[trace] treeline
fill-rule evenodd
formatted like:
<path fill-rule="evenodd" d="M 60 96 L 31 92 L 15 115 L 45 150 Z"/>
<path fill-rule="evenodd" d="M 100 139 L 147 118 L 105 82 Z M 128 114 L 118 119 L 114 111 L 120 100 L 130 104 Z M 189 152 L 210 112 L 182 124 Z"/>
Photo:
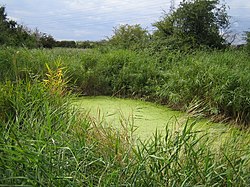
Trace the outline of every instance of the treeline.
<path fill-rule="evenodd" d="M 31 48 L 51 48 L 55 47 L 76 48 L 93 48 L 102 44 L 105 43 L 105 40 L 101 41 L 77 41 L 79 42 L 73 41 L 56 41 L 53 36 L 45 33 L 43 33 L 36 29 L 34 31 L 23 25 L 19 24 L 15 21 L 8 18 L 4 6 L 0 6 L 0 46 L 24 47 Z"/>
<path fill-rule="evenodd" d="M 99 46 L 106 45 L 104 44 L 108 41 L 105 40 L 97 41 L 69 41 L 63 40 L 65 41 L 56 41 L 54 45 L 54 47 L 58 47 L 71 48 L 82 48 L 84 49 L 89 48 L 87 49 L 95 48 Z"/>
<path fill-rule="evenodd" d="M 45 48 L 61 47 L 62 48 L 78 48 L 87 49 L 96 48 L 96 47 L 104 45 L 106 42 L 105 40 L 99 41 L 70 41 L 66 40 L 58 41 L 54 40 L 53 37 L 45 35 L 45 37 L 43 37 L 42 44 L 41 46 Z"/>
<path fill-rule="evenodd" d="M 0 6 L 0 31 L 1 29 L 0 36 L 0 46 L 24 47 L 31 48 L 40 48 L 38 47 L 52 48 L 56 42 L 52 36 L 45 33 L 42 33 L 37 30 L 33 31 L 27 27 L 17 23 L 17 22 L 12 20 L 7 17 L 4 6 Z"/>
<path fill-rule="evenodd" d="M 140 25 L 129 25 L 127 24 L 118 26 L 114 30 L 113 34 L 109 39 L 109 44 L 115 48 L 141 51 L 142 49 L 147 52 L 155 54 L 160 54 L 165 51 L 180 51 L 185 53 L 189 53 L 196 50 L 219 49 L 225 49 L 230 47 L 234 42 L 236 35 L 231 32 L 230 16 L 227 13 L 227 6 L 218 0 L 209 1 L 205 0 L 202 1 L 194 0 L 182 1 L 177 8 L 172 7 L 169 13 L 165 13 L 160 20 L 152 24 L 155 28 L 153 32 L 151 33 Z M 243 47 L 247 46 L 248 51 L 250 51 L 250 33 L 246 31 L 243 40 L 246 40 L 247 44 L 239 45 Z"/>
<path fill-rule="evenodd" d="M 1 5 L 0 14 L 1 18 L 0 23 L 1 32 L 0 37 L 0 45 L 15 46 L 25 46 L 29 48 L 36 48 L 40 47 L 49 48 L 57 47 L 76 48 L 92 48 L 104 46 L 106 47 L 118 49 L 126 49 L 140 51 L 146 51 L 154 54 L 158 54 L 168 50 L 176 50 L 185 52 L 189 52 L 198 49 L 224 49 L 229 47 L 233 43 L 235 36 L 230 31 L 230 17 L 227 13 L 227 6 L 218 0 L 209 1 L 205 0 L 202 1 L 192 0 L 190 1 L 182 1 L 177 8 L 171 7 L 170 12 L 162 16 L 160 20 L 152 24 L 156 28 L 152 33 L 138 24 L 134 25 L 125 24 L 114 28 L 114 34 L 106 40 L 98 41 L 56 41 L 52 36 L 45 33 L 42 33 L 37 30 L 33 31 L 22 25 L 18 24 L 14 21 L 7 18 L 7 14 L 5 12 L 5 7 Z M 247 49 L 250 51 L 249 43 L 250 33 L 246 32 Z"/>

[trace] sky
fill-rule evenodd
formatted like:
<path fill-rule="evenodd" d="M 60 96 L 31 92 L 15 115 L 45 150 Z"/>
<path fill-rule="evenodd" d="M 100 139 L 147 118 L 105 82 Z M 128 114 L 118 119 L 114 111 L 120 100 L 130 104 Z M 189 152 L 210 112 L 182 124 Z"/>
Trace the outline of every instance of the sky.
<path fill-rule="evenodd" d="M 146 28 L 151 32 L 153 29 L 152 24 L 160 19 L 163 15 L 164 11 L 168 12 L 171 4 L 169 0 L 0 0 L 0 4 L 5 6 L 8 17 L 26 26 L 31 29 L 37 28 L 40 32 L 46 33 L 52 35 L 57 40 L 76 40 L 80 41 L 89 40 L 96 41 L 104 39 L 111 36 L 114 28 L 122 24 L 141 24 L 142 28 Z M 223 0 L 230 8 L 227 13 L 231 16 L 232 30 L 238 37 L 236 41 L 241 40 L 243 31 L 250 31 L 250 0 Z M 176 8 L 181 0 L 175 0 L 175 6 Z"/>

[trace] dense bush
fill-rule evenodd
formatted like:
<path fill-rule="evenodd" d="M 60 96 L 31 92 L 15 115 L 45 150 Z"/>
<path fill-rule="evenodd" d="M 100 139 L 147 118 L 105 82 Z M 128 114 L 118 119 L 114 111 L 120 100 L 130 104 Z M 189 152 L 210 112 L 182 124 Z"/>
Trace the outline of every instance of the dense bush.
<path fill-rule="evenodd" d="M 5 46 L 26 46 L 31 48 L 38 47 L 38 41 L 35 35 L 27 28 L 22 25 L 17 24 L 15 21 L 11 20 L 8 18 L 6 13 L 5 12 L 5 7 L 1 5 L 0 6 L 0 31 L 1 29 L 0 36 L 0 46 L 4 45 Z"/>

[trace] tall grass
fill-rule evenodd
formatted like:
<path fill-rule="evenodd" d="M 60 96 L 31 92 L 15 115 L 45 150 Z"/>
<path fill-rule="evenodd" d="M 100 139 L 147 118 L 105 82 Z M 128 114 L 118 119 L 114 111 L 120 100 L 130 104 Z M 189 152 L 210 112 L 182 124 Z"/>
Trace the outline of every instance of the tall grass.
<path fill-rule="evenodd" d="M 186 96 L 186 100 L 178 100 L 167 95 L 157 95 L 168 92 L 167 85 L 172 88 L 172 94 L 176 94 L 179 82 L 175 82 L 182 73 L 173 74 L 179 65 L 179 72 L 185 72 L 184 62 L 175 65 L 156 61 L 151 57 L 141 54 L 141 56 L 129 51 L 109 51 L 104 53 L 96 51 L 89 51 L 31 50 L 19 49 L 18 53 L 13 49 L 6 49 L 1 52 L 1 61 L 0 106 L 0 186 L 199 186 L 247 186 L 250 182 L 250 160 L 249 133 L 235 130 L 219 143 L 210 136 L 202 132 L 198 132 L 193 129 L 194 124 L 184 123 L 182 130 L 173 132 L 166 127 L 166 131 L 163 135 L 156 131 L 155 135 L 147 141 L 135 141 L 133 134 L 126 126 L 126 122 L 122 122 L 125 128 L 120 130 L 113 129 L 103 122 L 96 121 L 80 113 L 69 104 L 71 96 L 67 94 L 69 85 L 73 91 L 85 93 L 91 80 L 96 93 L 103 94 L 103 93 L 121 95 L 125 94 L 136 96 L 166 99 L 167 102 L 175 102 L 180 105 L 191 99 L 187 96 L 200 90 L 192 88 L 193 84 L 183 84 L 183 94 L 180 98 Z M 194 62 L 190 56 L 185 67 L 194 66 L 204 70 L 206 65 L 197 64 L 203 56 L 199 54 Z M 198 74 L 191 72 L 191 67 L 186 70 L 191 74 L 189 81 Z M 71 77 L 70 82 L 65 81 L 65 70 Z M 187 78 L 185 73 L 180 79 L 182 84 Z M 86 79 L 86 73 L 94 78 L 98 75 L 96 79 Z M 216 68 L 211 68 L 210 72 L 212 77 Z M 193 89 L 185 92 L 185 86 Z M 215 76 L 223 77 L 224 72 Z M 197 80 L 203 80 L 198 76 Z M 197 94 L 197 100 L 199 95 L 204 93 Z M 173 63 L 175 59 L 171 57 Z M 71 86 L 75 82 L 75 87 Z"/>
<path fill-rule="evenodd" d="M 20 84 L 15 90 L 12 97 L 17 93 L 24 95 L 29 94 L 29 99 L 25 106 L 27 110 L 21 110 L 5 122 L 1 121 L 0 158 L 0 184 L 4 186 L 10 185 L 31 186 L 193 186 L 197 185 L 214 186 L 247 186 L 250 181 L 249 139 L 245 133 L 236 132 L 225 141 L 215 147 L 211 146 L 214 142 L 207 135 L 193 130 L 194 124 L 183 124 L 183 130 L 176 132 L 171 132 L 166 127 L 166 133 L 160 135 L 157 131 L 149 141 L 135 143 L 130 131 L 126 129 L 119 131 L 106 126 L 105 122 L 101 123 L 73 111 L 63 102 L 56 101 L 56 109 L 50 98 L 50 93 L 42 92 L 40 100 L 32 96 L 41 93 L 41 84 L 33 85 L 31 90 Z M 18 100 L 14 100 L 18 106 Z"/>
<path fill-rule="evenodd" d="M 0 143 L 1 165 L 0 169 L 1 177 L 1 184 L 8 185 L 26 185 L 37 186 L 52 185 L 52 176 L 54 172 L 60 178 L 64 171 L 59 169 L 60 165 L 54 164 L 54 160 L 60 160 L 60 154 L 57 153 L 69 152 L 65 146 L 65 139 L 62 137 L 66 136 L 66 130 L 74 117 L 67 111 L 68 105 L 66 104 L 60 99 L 50 95 L 41 83 L 27 83 L 19 82 L 14 84 L 9 82 L 1 85 L 1 90 L 5 93 L 1 100 L 4 105 L 1 105 L 1 114 L 5 117 L 1 119 L 1 139 Z M 59 183 L 63 184 L 63 180 Z"/>
<path fill-rule="evenodd" d="M 218 121 L 222 120 L 231 121 L 248 126 L 250 119 L 250 99 L 249 56 L 246 51 L 242 50 L 214 51 L 209 52 L 199 51 L 191 55 L 169 52 L 163 53 L 161 58 L 143 53 L 139 54 L 131 51 L 121 50 L 109 50 L 105 51 L 91 50 L 84 51 L 80 50 L 68 50 L 64 49 L 44 50 L 30 50 L 22 49 L 16 50 L 9 48 L 0 51 L 0 80 L 14 80 L 18 78 L 22 80 L 32 80 L 35 76 L 40 80 L 46 78 L 47 64 L 52 68 L 57 68 L 56 62 L 60 59 L 61 64 L 67 69 L 66 76 L 69 77 L 67 84 L 70 89 L 76 93 L 84 95 L 113 95 L 118 96 L 143 98 L 152 101 L 157 101 L 179 109 L 188 111 L 194 115 L 209 116 Z"/>
<path fill-rule="evenodd" d="M 219 52 L 215 51 L 210 53 L 203 52 L 199 52 L 184 59 L 172 65 L 171 70 L 165 74 L 165 81 L 159 93 L 159 97 L 166 97 L 170 104 L 175 105 L 180 108 L 186 108 L 195 113 L 199 113 L 208 116 L 215 116 L 215 119 L 227 118 L 241 124 L 249 125 L 250 119 L 250 89 L 249 91 L 250 83 L 250 77 L 249 70 L 250 72 L 249 58 L 245 51 L 233 51 Z"/>
<path fill-rule="evenodd" d="M 9 48 L 0 51 L 1 68 L 0 73 L 1 80 L 14 80 L 18 77 L 23 80 L 37 77 L 41 80 L 46 77 L 47 70 L 46 63 L 52 68 L 56 68 L 58 59 L 67 70 L 66 76 L 71 77 L 67 83 L 70 88 L 75 92 L 85 95 L 111 95 L 131 97 L 138 97 L 160 102 L 182 110 L 187 110 L 193 114 L 205 116 L 212 116 L 216 120 L 231 120 L 240 124 L 248 125 L 250 120 L 250 96 L 249 89 L 250 85 L 249 78 L 249 57 L 246 51 L 235 51 L 231 50 L 222 52 L 218 51 L 210 52 L 197 52 L 191 55 L 182 55 L 178 53 L 163 53 L 164 57 L 160 60 L 158 57 L 150 56 L 144 53 L 138 54 L 132 51 L 118 50 L 109 50 L 104 52 L 96 50 L 88 50 L 90 51 L 57 49 L 53 50 L 28 50 L 22 49 L 16 50 Z"/>

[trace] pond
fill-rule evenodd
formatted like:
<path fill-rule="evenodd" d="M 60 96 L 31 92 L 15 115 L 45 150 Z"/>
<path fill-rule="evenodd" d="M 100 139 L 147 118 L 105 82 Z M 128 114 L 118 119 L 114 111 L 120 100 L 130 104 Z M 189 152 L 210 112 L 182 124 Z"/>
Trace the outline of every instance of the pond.
<path fill-rule="evenodd" d="M 78 98 L 74 101 L 74 105 L 82 111 L 90 116 L 94 120 L 98 123 L 101 123 L 106 125 L 110 125 L 115 128 L 119 129 L 123 125 L 135 129 L 135 134 L 141 138 L 141 139 L 145 139 L 151 136 L 157 131 L 164 134 L 166 128 L 174 131 L 178 131 L 183 128 L 186 122 L 191 123 L 195 121 L 196 122 L 195 129 L 200 131 L 204 131 L 209 133 L 213 136 L 219 136 L 229 130 L 229 126 L 219 123 L 213 123 L 206 119 L 195 119 L 191 118 L 185 113 L 179 111 L 175 111 L 164 106 L 153 103 L 142 101 L 141 100 L 125 99 L 116 98 L 112 97 L 99 96 L 97 97 L 84 97 Z"/>

